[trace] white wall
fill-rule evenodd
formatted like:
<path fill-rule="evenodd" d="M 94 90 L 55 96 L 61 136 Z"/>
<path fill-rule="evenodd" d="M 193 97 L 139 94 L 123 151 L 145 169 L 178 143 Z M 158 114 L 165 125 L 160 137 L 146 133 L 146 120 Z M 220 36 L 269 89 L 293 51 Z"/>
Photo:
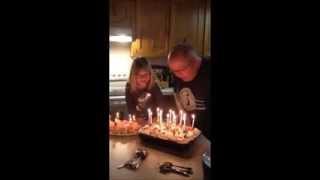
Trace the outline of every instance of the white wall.
<path fill-rule="evenodd" d="M 109 80 L 122 79 L 128 79 L 132 62 L 132 60 L 130 57 L 130 43 L 118 43 L 112 42 L 114 43 L 110 43 L 109 56 Z M 120 76 L 120 77 L 118 76 L 119 74 Z M 115 75 L 116 77 L 113 76 Z"/>

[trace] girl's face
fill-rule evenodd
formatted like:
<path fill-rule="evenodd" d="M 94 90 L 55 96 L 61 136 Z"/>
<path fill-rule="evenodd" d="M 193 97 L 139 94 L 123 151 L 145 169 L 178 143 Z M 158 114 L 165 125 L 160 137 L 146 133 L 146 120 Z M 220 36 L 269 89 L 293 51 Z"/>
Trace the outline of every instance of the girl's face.
<path fill-rule="evenodd" d="M 135 75 L 136 77 L 135 76 L 136 81 L 136 85 L 137 89 L 142 90 L 146 89 L 150 81 L 150 72 L 145 70 L 138 70 Z"/>

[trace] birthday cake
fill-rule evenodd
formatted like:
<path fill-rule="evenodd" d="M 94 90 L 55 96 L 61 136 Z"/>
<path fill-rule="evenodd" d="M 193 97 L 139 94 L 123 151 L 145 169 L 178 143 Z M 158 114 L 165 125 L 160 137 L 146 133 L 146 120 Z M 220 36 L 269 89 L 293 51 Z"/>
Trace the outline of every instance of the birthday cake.
<path fill-rule="evenodd" d="M 159 139 L 167 141 L 169 141 L 180 144 L 188 144 L 192 141 L 196 139 L 201 133 L 201 131 L 200 130 L 196 128 L 188 127 L 183 128 L 182 126 L 163 125 L 162 127 L 158 124 L 156 123 L 152 123 L 154 124 L 148 124 L 144 126 L 139 130 L 139 134 L 142 135 L 148 136 L 155 139 Z"/>
<path fill-rule="evenodd" d="M 168 142 L 171 142 L 175 144 L 188 144 L 193 141 L 201 134 L 200 130 L 194 127 L 195 115 L 193 114 L 191 115 L 192 119 L 192 126 L 187 126 L 186 123 L 187 118 L 187 114 L 180 110 L 179 114 L 177 116 L 176 112 L 170 109 L 167 114 L 165 122 L 163 119 L 163 109 L 157 108 L 156 118 L 153 118 L 151 109 L 148 109 L 149 124 L 142 127 L 139 131 L 139 135 L 144 138 L 151 139 L 160 140 Z"/>
<path fill-rule="evenodd" d="M 137 135 L 138 133 L 138 131 L 141 127 L 139 123 L 137 122 L 130 122 L 127 120 L 119 120 L 111 121 L 110 119 L 109 124 L 109 134 L 112 135 L 124 136 Z"/>
<path fill-rule="evenodd" d="M 136 135 L 138 134 L 138 130 L 142 127 L 141 126 L 136 120 L 135 117 L 131 118 L 131 115 L 129 115 L 129 121 L 127 120 L 120 120 L 119 115 L 119 113 L 117 113 L 117 115 L 115 119 L 113 120 L 111 120 L 111 116 L 109 114 L 109 133 L 110 135 L 123 136 L 127 136 Z"/>

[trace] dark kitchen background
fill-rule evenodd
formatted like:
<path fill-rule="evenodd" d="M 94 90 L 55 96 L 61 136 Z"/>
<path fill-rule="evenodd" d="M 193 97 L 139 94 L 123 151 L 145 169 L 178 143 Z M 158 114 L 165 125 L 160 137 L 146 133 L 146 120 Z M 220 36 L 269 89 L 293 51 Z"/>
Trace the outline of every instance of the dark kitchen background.
<path fill-rule="evenodd" d="M 126 114 L 125 91 L 125 87 L 129 74 L 131 64 L 134 58 L 141 56 L 146 57 L 151 63 L 153 68 L 159 85 L 163 94 L 166 95 L 166 101 L 174 106 L 172 79 L 166 64 L 168 54 L 171 48 L 178 43 L 184 42 L 192 45 L 201 56 L 211 56 L 210 48 L 211 44 L 211 19 L 210 0 L 117 0 L 111 0 L 109 5 L 110 9 L 109 46 L 109 106 L 109 113 L 120 111 Z"/>

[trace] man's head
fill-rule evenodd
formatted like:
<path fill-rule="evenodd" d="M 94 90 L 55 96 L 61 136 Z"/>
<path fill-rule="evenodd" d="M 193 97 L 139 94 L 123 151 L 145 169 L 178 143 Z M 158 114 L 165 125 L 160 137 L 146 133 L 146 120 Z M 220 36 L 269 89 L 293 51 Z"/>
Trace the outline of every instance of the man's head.
<path fill-rule="evenodd" d="M 168 59 L 168 65 L 170 69 L 174 74 L 177 77 L 186 82 L 191 81 L 195 78 L 198 72 L 201 62 L 201 58 L 199 57 L 191 46 L 184 44 L 177 44 L 172 50 L 169 54 Z"/>

